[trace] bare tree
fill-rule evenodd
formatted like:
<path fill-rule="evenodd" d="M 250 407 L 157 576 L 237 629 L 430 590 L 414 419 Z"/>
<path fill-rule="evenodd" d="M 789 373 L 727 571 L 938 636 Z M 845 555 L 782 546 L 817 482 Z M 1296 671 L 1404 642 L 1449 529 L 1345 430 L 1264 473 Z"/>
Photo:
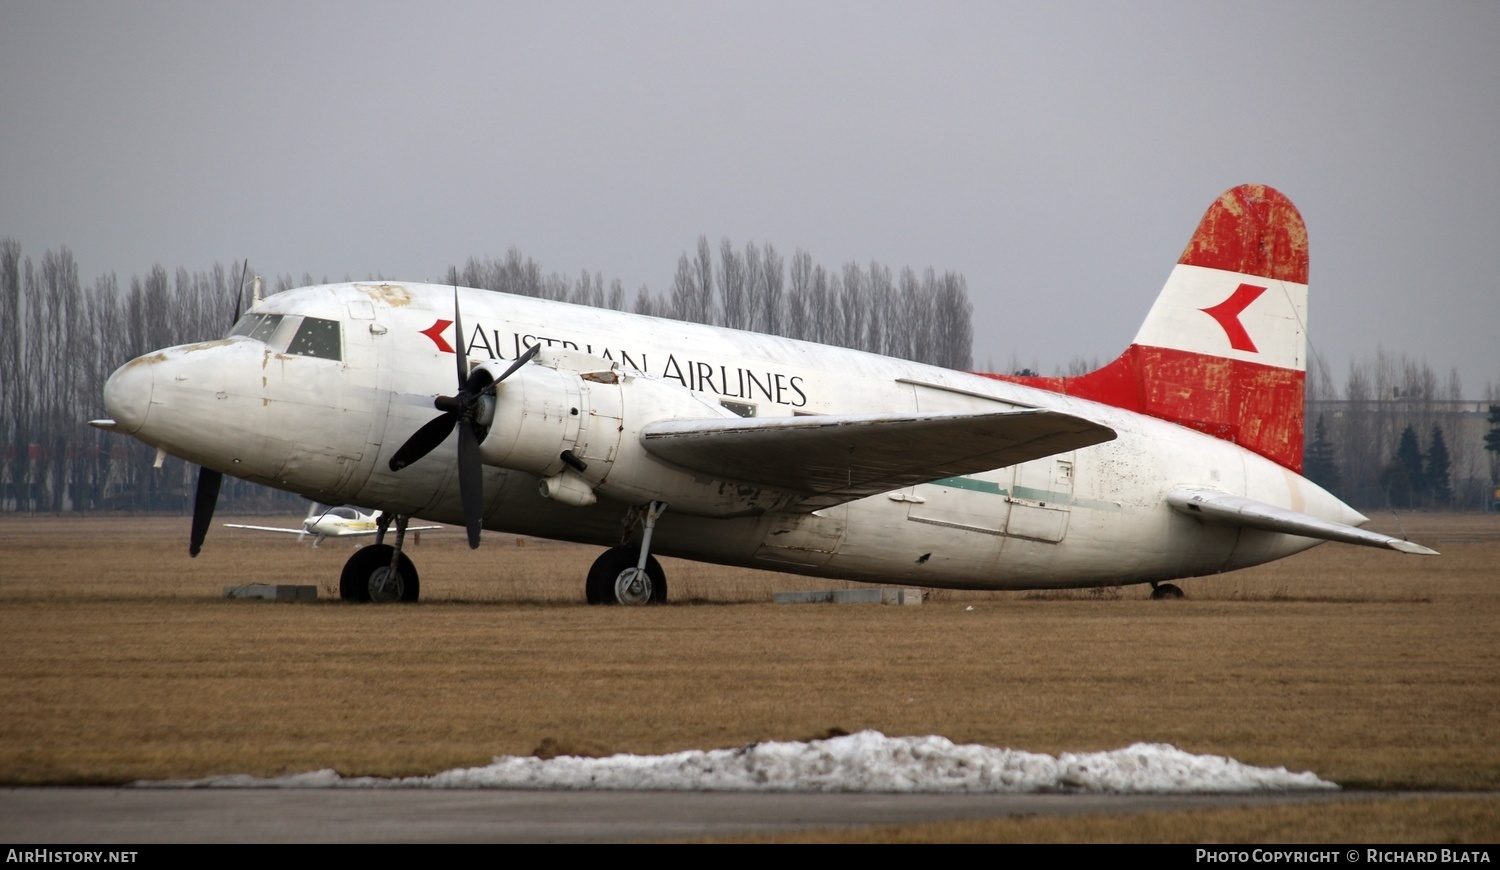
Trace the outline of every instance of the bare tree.
<path fill-rule="evenodd" d="M 5 376 L 0 378 L 0 444 L 7 448 L 0 456 L 0 509 L 17 509 L 20 501 L 20 483 L 24 474 L 27 412 L 25 405 L 29 386 L 22 363 L 24 348 L 24 310 L 21 277 L 21 245 L 17 240 L 6 238 L 0 241 L 0 360 Z"/>
<path fill-rule="evenodd" d="M 745 259 L 733 249 L 729 238 L 721 240 L 719 265 L 717 271 L 717 284 L 722 314 L 722 325 L 736 329 L 748 329 L 747 279 Z"/>
<path fill-rule="evenodd" d="M 692 320 L 702 323 L 713 323 L 714 305 L 713 301 L 714 285 L 714 273 L 711 250 L 706 236 L 699 235 L 698 250 L 695 265 L 697 273 L 696 285 L 699 297 Z"/>
<path fill-rule="evenodd" d="M 812 334 L 810 322 L 811 291 L 813 275 L 813 268 L 811 256 L 801 249 L 797 249 L 792 258 L 789 287 L 786 296 L 786 304 L 785 334 L 793 338 L 806 340 L 811 338 Z"/>
<path fill-rule="evenodd" d="M 838 298 L 838 305 L 842 318 L 842 327 L 837 344 L 847 347 L 858 348 L 866 338 L 865 321 L 869 310 L 865 302 L 865 277 L 858 263 L 848 263 L 843 268 L 842 284 Z"/>
<path fill-rule="evenodd" d="M 761 312 L 756 328 L 761 331 L 776 335 L 787 335 L 785 310 L 786 304 L 783 290 L 785 281 L 784 262 L 781 256 L 769 242 L 764 246 L 761 267 L 758 272 L 760 290 L 758 294 Z"/>
<path fill-rule="evenodd" d="M 668 316 L 687 321 L 692 321 L 697 311 L 698 295 L 696 288 L 696 274 L 692 263 L 684 252 L 679 258 L 673 284 Z M 642 307 L 638 298 L 636 311 L 641 314 Z"/>

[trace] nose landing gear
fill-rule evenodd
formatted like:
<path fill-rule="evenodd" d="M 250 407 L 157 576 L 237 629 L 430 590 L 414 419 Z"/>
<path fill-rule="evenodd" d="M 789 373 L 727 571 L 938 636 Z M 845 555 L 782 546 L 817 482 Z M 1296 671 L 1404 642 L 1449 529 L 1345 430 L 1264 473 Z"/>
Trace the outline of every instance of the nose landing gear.
<path fill-rule="evenodd" d="M 382 514 L 377 521 L 378 525 L 377 543 L 356 551 L 345 564 L 340 578 L 340 597 L 347 601 L 382 603 L 397 602 L 416 602 L 419 597 L 419 577 L 414 565 L 401 550 L 409 517 Z M 382 543 L 393 518 L 396 522 L 397 530 L 395 547 Z"/>

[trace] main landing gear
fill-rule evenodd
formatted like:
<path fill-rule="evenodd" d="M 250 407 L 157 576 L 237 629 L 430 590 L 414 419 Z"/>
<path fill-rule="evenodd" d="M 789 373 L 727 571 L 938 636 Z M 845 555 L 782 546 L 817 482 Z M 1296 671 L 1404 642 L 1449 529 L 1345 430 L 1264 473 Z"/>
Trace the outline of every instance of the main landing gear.
<path fill-rule="evenodd" d="M 668 507 L 666 502 L 654 501 L 648 505 L 632 510 L 628 516 L 625 534 L 628 539 L 637 522 L 644 525 L 641 544 L 618 546 L 605 551 L 591 566 L 586 582 L 586 599 L 589 604 L 619 604 L 636 605 L 664 603 L 667 599 L 667 585 L 663 567 L 649 552 L 656 522 Z M 340 581 L 340 597 L 347 601 L 384 603 L 389 602 L 417 602 L 419 595 L 419 579 L 414 564 L 402 551 L 409 516 L 384 514 L 379 516 L 376 543 L 355 552 L 345 564 Z M 393 520 L 396 526 L 395 546 L 384 544 L 384 538 Z"/>
<path fill-rule="evenodd" d="M 1167 583 L 1160 583 L 1153 580 L 1152 585 L 1151 600 L 1175 600 L 1184 598 L 1183 590 L 1175 584 Z"/>
<path fill-rule="evenodd" d="M 667 586 L 664 571 L 656 559 L 650 555 L 649 549 L 656 522 L 668 506 L 666 502 L 654 501 L 647 506 L 631 513 L 626 530 L 627 537 L 636 521 L 644 521 L 643 537 L 640 546 L 618 546 L 605 551 L 591 566 L 586 583 L 586 599 L 589 604 L 626 604 L 635 605 L 664 603 L 667 598 Z"/>
<path fill-rule="evenodd" d="M 382 603 L 393 602 L 417 602 L 419 595 L 419 576 L 411 560 L 401 551 L 409 517 L 383 514 L 377 519 L 378 529 L 376 544 L 357 550 L 344 566 L 340 582 L 340 597 L 347 601 Z M 395 546 L 383 544 L 384 537 L 393 518 L 397 525 Z"/>

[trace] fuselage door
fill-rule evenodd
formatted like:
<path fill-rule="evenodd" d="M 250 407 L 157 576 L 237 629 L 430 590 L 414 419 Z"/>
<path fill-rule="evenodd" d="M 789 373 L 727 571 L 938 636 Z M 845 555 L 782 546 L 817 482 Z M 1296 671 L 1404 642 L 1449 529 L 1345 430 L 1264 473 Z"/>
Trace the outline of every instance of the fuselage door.
<path fill-rule="evenodd" d="M 907 518 L 911 521 L 998 535 L 1004 532 L 1010 507 L 1008 499 L 1011 476 L 1008 468 L 936 481 L 889 494 L 891 500 L 904 501 L 908 504 Z M 915 404 L 919 412 L 966 412 L 1005 410 L 1012 407 L 993 398 L 943 388 L 938 385 L 913 384 Z"/>
<path fill-rule="evenodd" d="M 1063 540 L 1068 526 L 1073 489 L 1074 453 L 1067 452 L 1015 466 L 1010 500 L 1010 510 L 1005 530 L 1007 536 L 1055 543 Z"/>

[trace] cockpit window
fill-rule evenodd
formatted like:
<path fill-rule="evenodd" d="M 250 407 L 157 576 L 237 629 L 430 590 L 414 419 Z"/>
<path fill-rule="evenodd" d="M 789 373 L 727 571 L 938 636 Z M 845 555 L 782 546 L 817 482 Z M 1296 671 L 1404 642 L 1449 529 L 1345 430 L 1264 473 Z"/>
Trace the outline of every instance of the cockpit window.
<path fill-rule="evenodd" d="M 247 314 L 238 321 L 230 332 L 230 336 L 244 336 L 261 342 L 278 352 L 342 361 L 341 328 L 339 321 L 295 315 L 267 314 Z"/>
<path fill-rule="evenodd" d="M 341 361 L 341 333 L 339 321 L 304 316 L 301 325 L 288 345 L 287 352 L 291 354 L 311 356 Z"/>
<path fill-rule="evenodd" d="M 282 315 L 276 314 L 250 314 L 241 318 L 231 330 L 230 335 L 241 335 L 267 343 L 282 320 Z"/>

